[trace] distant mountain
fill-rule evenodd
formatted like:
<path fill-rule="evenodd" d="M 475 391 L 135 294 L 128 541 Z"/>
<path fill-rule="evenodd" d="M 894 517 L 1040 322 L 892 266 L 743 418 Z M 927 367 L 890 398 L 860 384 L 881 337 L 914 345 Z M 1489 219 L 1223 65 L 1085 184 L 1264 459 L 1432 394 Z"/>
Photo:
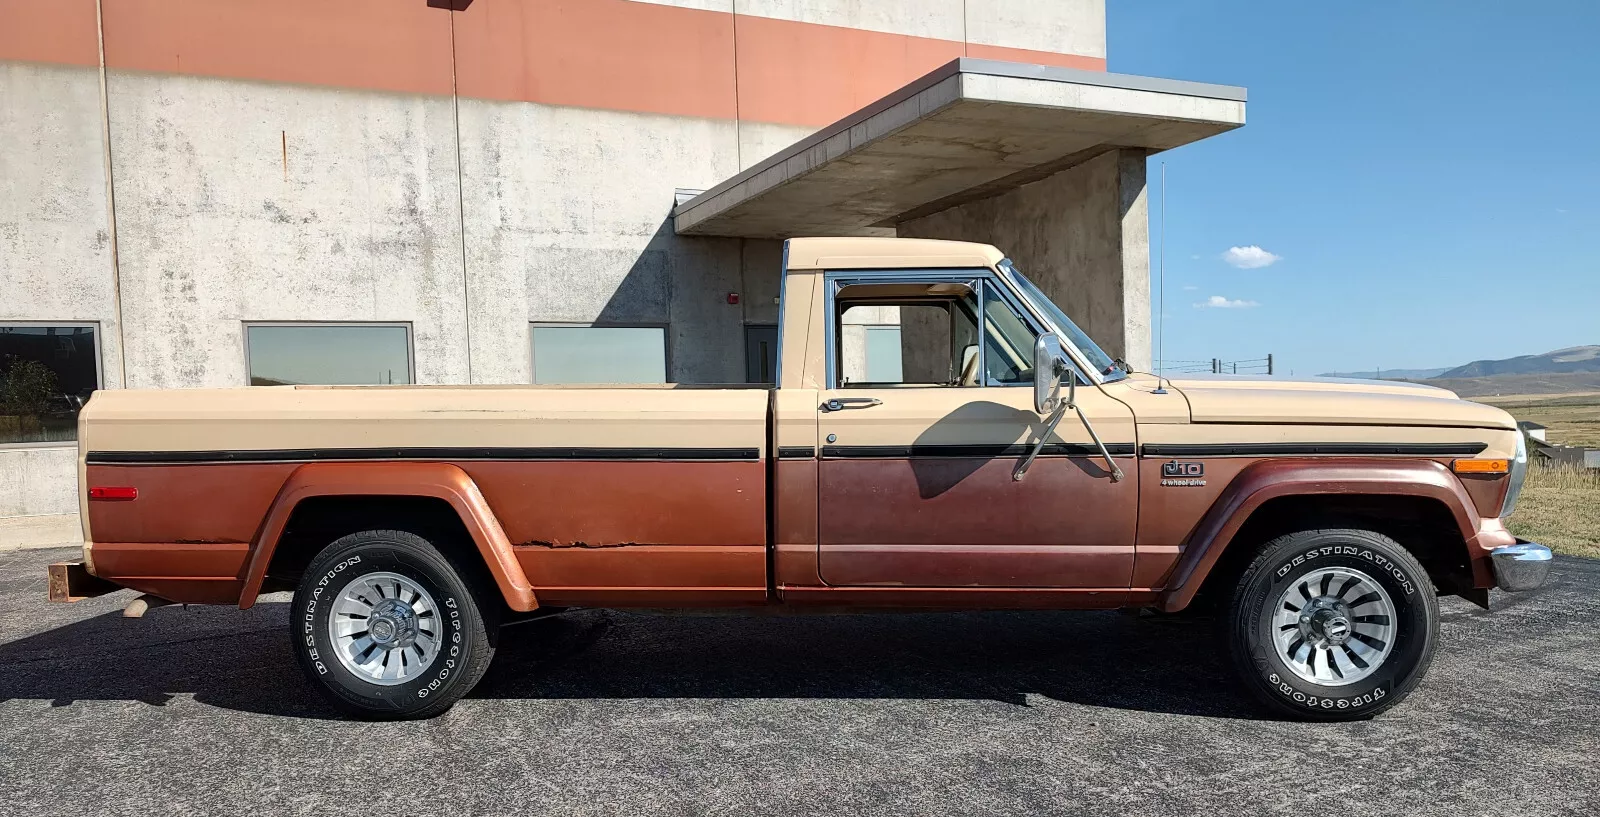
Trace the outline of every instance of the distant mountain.
<path fill-rule="evenodd" d="M 1499 360 L 1478 360 L 1433 376 L 1441 378 L 1466 378 L 1505 375 L 1552 374 L 1583 372 L 1600 372 L 1600 344 L 1562 349 L 1539 355 L 1528 355 Z"/>
<path fill-rule="evenodd" d="M 1318 375 L 1322 377 L 1332 377 L 1366 379 L 1400 379 L 1411 380 L 1437 377 L 1450 370 L 1448 367 L 1424 369 L 1386 369 L 1379 371 L 1341 372 L 1332 372 Z"/>

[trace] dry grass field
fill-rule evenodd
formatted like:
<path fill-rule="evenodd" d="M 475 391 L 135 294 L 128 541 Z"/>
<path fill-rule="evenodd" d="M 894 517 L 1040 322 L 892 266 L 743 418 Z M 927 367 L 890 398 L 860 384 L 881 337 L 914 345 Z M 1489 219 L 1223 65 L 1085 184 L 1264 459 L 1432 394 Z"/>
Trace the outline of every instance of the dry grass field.
<path fill-rule="evenodd" d="M 1553 444 L 1600 447 L 1600 391 L 1548 395 L 1528 394 L 1470 397 L 1469 399 L 1503 408 L 1519 420 L 1533 421 L 1548 426 L 1547 441 Z"/>
<path fill-rule="evenodd" d="M 1532 468 L 1517 508 L 1509 520 L 1509 528 L 1518 536 L 1544 544 L 1561 553 L 1600 559 L 1600 472 L 1586 471 L 1571 467 L 1537 467 Z"/>

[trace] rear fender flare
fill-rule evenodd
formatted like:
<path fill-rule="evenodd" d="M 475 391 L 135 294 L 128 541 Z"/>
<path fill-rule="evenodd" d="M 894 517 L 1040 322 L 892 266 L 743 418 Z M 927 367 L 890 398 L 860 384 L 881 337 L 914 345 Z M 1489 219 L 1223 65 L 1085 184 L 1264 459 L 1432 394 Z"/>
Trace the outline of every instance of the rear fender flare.
<path fill-rule="evenodd" d="M 252 607 L 259 595 L 276 546 L 295 508 L 306 498 L 326 496 L 408 496 L 436 498 L 448 502 L 461 519 L 506 602 L 514 610 L 524 612 L 538 609 L 537 599 L 505 533 L 474 480 L 463 470 L 454 464 L 418 462 L 382 463 L 329 462 L 304 464 L 295 470 L 280 489 L 252 544 L 239 603 L 241 609 Z"/>
<path fill-rule="evenodd" d="M 1464 543 L 1472 541 L 1478 532 L 1478 511 L 1462 485 L 1444 465 L 1432 460 L 1344 459 L 1336 460 L 1287 459 L 1262 461 L 1247 467 L 1231 482 L 1186 540 L 1182 555 L 1158 604 L 1166 612 L 1179 612 L 1190 603 L 1227 546 L 1257 508 L 1272 499 L 1294 495 L 1371 495 L 1412 496 L 1442 501 L 1459 528 Z"/>

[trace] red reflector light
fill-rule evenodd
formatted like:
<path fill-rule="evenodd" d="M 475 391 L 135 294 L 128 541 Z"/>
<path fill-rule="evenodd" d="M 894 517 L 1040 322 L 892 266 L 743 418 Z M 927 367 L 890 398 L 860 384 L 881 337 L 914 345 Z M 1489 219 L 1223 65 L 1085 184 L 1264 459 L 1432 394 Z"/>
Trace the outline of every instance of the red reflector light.
<path fill-rule="evenodd" d="M 121 501 L 127 501 L 136 499 L 138 494 L 136 487 L 126 486 L 115 486 L 111 487 L 91 487 L 88 492 L 90 500 Z"/>

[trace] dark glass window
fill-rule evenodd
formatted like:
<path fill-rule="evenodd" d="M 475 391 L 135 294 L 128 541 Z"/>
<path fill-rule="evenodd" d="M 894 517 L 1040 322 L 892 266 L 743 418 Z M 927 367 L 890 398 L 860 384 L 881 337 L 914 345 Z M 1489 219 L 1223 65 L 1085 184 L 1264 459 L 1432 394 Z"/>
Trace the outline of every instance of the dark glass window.
<path fill-rule="evenodd" d="M 83 405 L 100 384 L 96 330 L 90 326 L 0 325 L 0 443 L 72 442 L 76 440 L 77 416 Z"/>

